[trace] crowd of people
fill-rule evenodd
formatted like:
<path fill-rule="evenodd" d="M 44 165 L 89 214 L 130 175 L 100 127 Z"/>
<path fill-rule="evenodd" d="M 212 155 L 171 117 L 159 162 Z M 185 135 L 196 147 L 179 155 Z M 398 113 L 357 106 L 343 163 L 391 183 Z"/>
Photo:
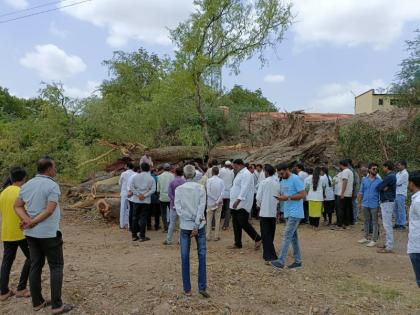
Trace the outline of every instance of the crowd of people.
<path fill-rule="evenodd" d="M 339 231 L 345 231 L 363 217 L 363 237 L 358 242 L 369 247 L 377 247 L 378 253 L 391 254 L 394 250 L 394 231 L 405 231 L 409 227 L 407 251 L 410 257 L 418 286 L 420 285 L 420 171 L 408 173 L 406 161 L 382 163 L 382 178 L 379 174 L 379 165 L 375 163 L 355 166 L 350 159 L 341 160 L 335 168 L 336 174 L 328 174 L 335 167 L 326 165 L 316 165 L 312 168 L 305 168 L 302 163 L 271 165 L 249 164 L 240 159 L 222 161 L 212 160 L 204 166 L 193 160 L 172 165 L 168 163 L 156 167 L 147 149 L 138 166 L 129 161 L 120 176 L 121 197 L 120 214 L 120 228 L 123 232 L 128 228 L 134 245 L 150 240 L 147 230 L 163 230 L 162 242 L 166 247 L 178 242 L 180 249 L 183 290 L 185 295 L 191 296 L 190 263 L 191 240 L 195 238 L 198 255 L 198 292 L 207 299 L 206 246 L 207 242 L 220 240 L 222 230 L 233 228 L 233 243 L 229 248 L 234 251 L 242 248 L 242 231 L 246 233 L 254 243 L 254 250 L 262 249 L 262 257 L 266 264 L 278 269 L 297 269 L 302 267 L 302 257 L 298 231 L 301 225 L 307 224 L 316 231 L 320 229 L 322 217 L 324 227 Z M 31 297 L 34 311 L 51 306 L 53 314 L 63 314 L 73 309 L 72 305 L 63 303 L 61 297 L 64 261 L 60 225 L 60 187 L 54 180 L 56 173 L 55 161 L 49 157 L 43 157 L 37 162 L 38 174 L 28 181 L 26 171 L 20 167 L 11 168 L 9 180 L 0 195 L 0 212 L 2 216 L 2 238 L 4 250 L 0 279 L 1 301 L 13 297 Z M 9 288 L 9 275 L 19 247 L 26 258 L 16 292 Z M 51 276 L 51 300 L 44 299 L 41 288 L 41 275 L 46 258 L 48 262 Z M 279 222 L 285 222 L 282 244 L 278 252 L 274 243 L 276 228 Z M 406 217 L 406 202 L 408 190 L 412 193 L 407 223 Z M 294 261 L 286 266 L 286 257 L 291 244 Z M 383 244 L 379 242 L 379 226 L 381 216 L 384 231 Z M 176 241 L 173 236 L 179 220 L 179 233 Z M 259 229 L 255 227 L 254 221 L 259 220 Z M 29 291 L 26 286 L 29 278 Z"/>

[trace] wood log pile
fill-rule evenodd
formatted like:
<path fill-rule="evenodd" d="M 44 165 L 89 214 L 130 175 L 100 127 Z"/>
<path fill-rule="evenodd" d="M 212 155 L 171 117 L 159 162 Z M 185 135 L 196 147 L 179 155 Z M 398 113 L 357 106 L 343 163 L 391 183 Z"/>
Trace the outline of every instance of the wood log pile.
<path fill-rule="evenodd" d="M 119 220 L 120 188 L 118 183 L 119 179 L 119 174 L 114 172 L 100 172 L 82 182 L 79 186 L 76 186 L 69 189 L 66 196 L 66 203 L 70 205 L 66 209 L 77 210 L 95 210 L 102 215 L 103 218 L 107 220 Z"/>

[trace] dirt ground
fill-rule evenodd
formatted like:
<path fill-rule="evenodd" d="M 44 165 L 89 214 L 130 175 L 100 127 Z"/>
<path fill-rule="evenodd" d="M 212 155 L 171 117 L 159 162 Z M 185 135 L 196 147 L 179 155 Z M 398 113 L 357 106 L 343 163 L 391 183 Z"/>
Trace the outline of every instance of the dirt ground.
<path fill-rule="evenodd" d="M 192 273 L 193 297 L 182 296 L 179 249 L 177 245 L 167 246 L 161 245 L 165 235 L 158 230 L 147 233 L 153 240 L 133 246 L 129 234 L 119 230 L 117 225 L 107 224 L 89 214 L 64 210 L 62 226 L 65 244 L 65 263 L 63 300 L 76 305 L 73 314 L 256 314 L 420 314 L 420 291 L 415 284 L 414 277 L 406 250 L 407 232 L 396 232 L 396 254 L 377 254 L 375 249 L 359 245 L 356 241 L 361 238 L 361 223 L 346 231 L 334 231 L 324 228 L 317 232 L 304 225 L 299 228 L 304 268 L 298 271 L 277 271 L 263 263 L 261 251 L 254 251 L 252 241 L 244 234 L 244 248 L 239 251 L 228 250 L 227 246 L 232 244 L 233 231 L 223 231 L 220 242 L 208 242 L 207 259 L 208 292 L 212 295 L 210 299 L 204 299 L 198 296 L 196 278 L 197 262 L 196 253 L 192 252 Z M 0 304 L 0 314 L 32 314 L 30 299 L 11 299 Z M 11 287 L 16 286 L 23 256 L 20 252 L 11 277 Z M 49 267 L 45 267 L 43 282 L 45 295 L 49 296 Z M 277 225 L 276 248 L 281 245 L 283 225 Z M 50 314 L 49 309 L 36 314 Z M 289 255 L 288 262 L 293 260 Z"/>

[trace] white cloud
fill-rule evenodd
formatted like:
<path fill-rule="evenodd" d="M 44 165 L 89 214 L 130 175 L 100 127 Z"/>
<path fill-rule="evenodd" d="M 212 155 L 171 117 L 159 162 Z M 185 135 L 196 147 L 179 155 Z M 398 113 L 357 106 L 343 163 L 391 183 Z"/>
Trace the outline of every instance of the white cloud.
<path fill-rule="evenodd" d="M 64 85 L 65 94 L 71 97 L 76 98 L 85 98 L 94 95 L 100 95 L 100 93 L 98 89 L 101 83 L 97 81 L 88 81 L 85 87 L 81 88 Z"/>
<path fill-rule="evenodd" d="M 269 83 L 280 83 L 285 81 L 285 77 L 284 75 L 276 74 L 267 74 L 264 78 L 264 82 Z"/>
<path fill-rule="evenodd" d="M 24 0 L 4 0 L 5 3 L 17 10 L 26 9 L 29 5 L 28 1 Z"/>
<path fill-rule="evenodd" d="M 59 28 L 53 20 L 50 24 L 49 29 L 49 30 L 52 35 L 58 36 L 56 37 L 66 38 L 68 33 L 67 31 Z"/>
<path fill-rule="evenodd" d="M 86 65 L 80 57 L 68 54 L 63 50 L 52 44 L 48 44 L 44 45 L 39 45 L 35 46 L 35 51 L 27 53 L 20 61 L 21 65 L 37 71 L 42 79 L 47 80 L 62 80 L 78 73 L 85 71 Z"/>
<path fill-rule="evenodd" d="M 384 88 L 386 85 L 382 79 L 372 80 L 372 83 L 362 83 L 355 81 L 348 82 L 344 84 L 336 83 L 326 84 L 320 88 L 315 99 L 308 104 L 309 112 L 330 113 L 347 113 L 354 114 L 354 97 L 370 89 Z"/>
<path fill-rule="evenodd" d="M 349 0 L 294 0 L 294 10 L 297 15 L 293 29 L 296 34 L 299 47 L 322 42 L 329 42 L 340 45 L 350 46 L 354 46 L 362 44 L 368 44 L 378 49 L 386 47 L 401 35 L 402 30 L 405 23 L 412 21 L 420 20 L 420 1 L 416 0 L 365 0 L 361 1 Z"/>
<path fill-rule="evenodd" d="M 139 40 L 154 44 L 170 44 L 169 33 L 167 28 L 174 28 L 181 21 L 187 18 L 193 9 L 193 1 L 189 0 L 156 0 L 152 1 L 126 0 L 103 0 L 89 2 L 79 6 L 75 6 L 67 9 L 62 10 L 72 16 L 81 20 L 89 22 L 99 27 L 104 27 L 108 29 L 108 35 L 107 40 L 108 44 L 114 47 L 120 47 L 126 44 L 129 39 Z"/>

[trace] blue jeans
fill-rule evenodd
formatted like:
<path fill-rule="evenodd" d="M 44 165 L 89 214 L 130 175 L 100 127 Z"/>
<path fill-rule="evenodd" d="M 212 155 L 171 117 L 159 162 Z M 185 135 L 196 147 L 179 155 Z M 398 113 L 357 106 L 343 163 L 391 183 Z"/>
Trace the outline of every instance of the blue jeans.
<path fill-rule="evenodd" d="M 174 209 L 170 209 L 172 210 L 169 210 L 169 225 L 167 235 L 167 239 L 166 237 L 167 242 L 172 242 L 172 239 L 178 217 L 178 216 L 175 210 Z"/>
<path fill-rule="evenodd" d="M 284 238 L 283 245 L 278 258 L 279 262 L 284 265 L 290 243 L 292 243 L 294 258 L 296 263 L 301 263 L 301 255 L 298 237 L 297 229 L 301 220 L 300 218 L 288 217 L 283 238 Z"/>
<path fill-rule="evenodd" d="M 409 253 L 410 258 L 413 268 L 416 278 L 416 282 L 419 288 L 420 288 L 420 253 L 411 253 L 410 255 Z"/>
<path fill-rule="evenodd" d="M 190 257 L 191 235 L 192 230 L 187 230 L 181 229 L 180 236 L 181 257 L 182 267 L 182 274 L 183 286 L 184 292 L 191 292 L 190 271 Z M 198 285 L 199 291 L 206 291 L 206 234 L 205 227 L 198 230 L 198 236 L 195 237 L 197 244 L 197 250 L 199 263 L 198 270 Z"/>
<path fill-rule="evenodd" d="M 399 194 L 397 195 L 396 195 L 394 211 L 395 219 L 395 223 L 396 225 L 405 226 L 406 222 L 406 213 L 405 204 L 406 196 Z"/>

